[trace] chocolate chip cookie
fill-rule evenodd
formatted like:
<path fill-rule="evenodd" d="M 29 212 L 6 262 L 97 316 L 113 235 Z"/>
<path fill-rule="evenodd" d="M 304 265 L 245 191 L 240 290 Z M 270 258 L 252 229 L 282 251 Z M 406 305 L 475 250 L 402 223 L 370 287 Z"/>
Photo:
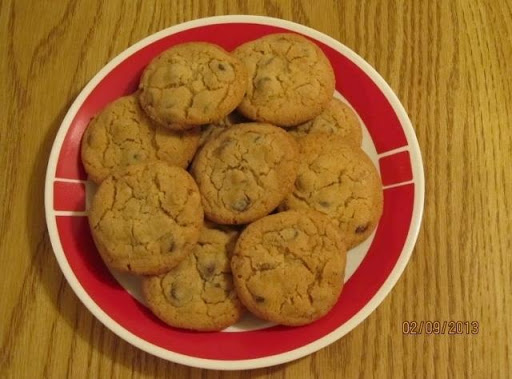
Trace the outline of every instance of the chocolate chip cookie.
<path fill-rule="evenodd" d="M 346 260 L 346 248 L 336 227 L 328 217 L 315 211 L 288 211 L 265 217 L 247 226 L 238 239 L 231 263 L 234 281 L 240 300 L 253 313 L 263 319 L 281 324 L 293 326 L 310 323 L 325 315 L 335 304 L 342 290 Z"/>
<path fill-rule="evenodd" d="M 110 104 L 91 121 L 82 139 L 81 152 L 82 161 L 90 179 L 98 184 L 115 170 L 129 165 L 157 160 L 163 160 L 173 165 L 187 167 L 195 153 L 199 142 L 199 130 L 195 129 L 181 132 L 176 132 L 156 126 L 146 115 L 139 106 L 136 95 L 130 95 L 118 99 Z"/>
<path fill-rule="evenodd" d="M 293 187 L 298 165 L 298 150 L 295 139 L 279 127 L 261 123 L 247 123 L 238 125 L 223 132 L 216 138 L 206 143 L 196 156 L 191 167 L 191 172 L 197 183 L 200 191 L 205 215 L 211 220 L 221 224 L 243 224 L 248 223 L 266 215 L 276 208 Z"/>
<path fill-rule="evenodd" d="M 193 179 L 184 169 L 161 162 L 129 166 L 111 175 L 101 183 L 93 199 L 89 214 L 89 223 L 95 243 L 103 259 L 107 265 L 122 271 L 146 275 L 163 273 L 175 266 L 189 254 L 198 240 L 203 221 L 203 214 L 199 192 Z"/>
<path fill-rule="evenodd" d="M 296 209 L 294 210 L 311 209 L 319 211 L 331 217 L 341 230 L 349 248 L 356 246 L 370 235 L 377 225 L 382 213 L 383 203 L 382 187 L 379 175 L 371 160 L 360 148 L 347 143 L 339 135 L 311 134 L 298 140 L 300 151 L 300 162 L 298 173 L 293 192 L 287 196 L 280 206 L 281 210 Z"/>
<path fill-rule="evenodd" d="M 202 230 L 197 244 L 191 253 L 176 267 L 165 274 L 159 276 L 145 277 L 142 285 L 144 296 L 149 307 L 158 317 L 171 326 L 202 331 L 212 331 L 221 330 L 237 322 L 243 309 L 234 289 L 230 264 L 230 260 L 238 232 L 230 228 L 207 223 Z"/>
<path fill-rule="evenodd" d="M 191 42 L 177 45 L 165 51 L 151 62 L 144 71 L 139 86 L 141 91 L 140 102 L 143 108 L 151 118 L 160 124 L 174 130 L 180 130 L 187 129 L 195 125 L 211 123 L 222 119 L 237 107 L 243 97 L 247 87 L 247 74 L 244 66 L 240 60 L 217 45 L 201 42 Z"/>
<path fill-rule="evenodd" d="M 246 94 L 238 108 L 240 112 L 250 119 L 266 122 L 285 127 L 297 125 L 312 119 L 320 114 L 332 98 L 335 86 L 335 79 L 333 70 L 328 59 L 319 47 L 308 39 L 297 34 L 289 33 L 282 33 L 268 35 L 258 39 L 245 43 L 234 50 L 234 54 L 241 59 L 247 68 L 249 80 Z"/>

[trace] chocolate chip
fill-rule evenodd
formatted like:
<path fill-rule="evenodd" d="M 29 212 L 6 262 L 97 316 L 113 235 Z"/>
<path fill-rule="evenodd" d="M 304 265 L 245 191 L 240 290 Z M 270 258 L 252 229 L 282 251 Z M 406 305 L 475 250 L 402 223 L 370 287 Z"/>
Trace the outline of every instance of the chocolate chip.
<path fill-rule="evenodd" d="M 178 283 L 173 283 L 169 293 L 170 295 L 169 301 L 176 307 L 180 307 L 192 300 L 192 296 L 187 287 L 182 284 L 177 284 Z"/>
<path fill-rule="evenodd" d="M 369 225 L 370 224 L 366 224 L 364 225 L 360 225 L 356 228 L 355 232 L 359 234 L 362 233 L 363 233 L 368 229 Z"/>
<path fill-rule="evenodd" d="M 225 66 L 221 63 L 218 64 L 218 69 L 222 71 L 225 71 Z"/>
<path fill-rule="evenodd" d="M 285 241 L 290 241 L 294 240 L 298 237 L 299 233 L 298 230 L 292 227 L 291 227 L 283 229 L 279 234 Z"/>
<path fill-rule="evenodd" d="M 171 253 L 174 251 L 175 247 L 175 243 L 173 239 L 171 238 L 170 238 L 165 241 L 162 242 L 161 247 L 161 252 L 162 254 Z"/>
<path fill-rule="evenodd" d="M 304 190 L 305 186 L 304 179 L 303 181 L 302 177 L 298 176 L 295 182 L 295 187 L 300 191 Z"/>
<path fill-rule="evenodd" d="M 265 298 L 257 295 L 253 295 L 254 300 L 258 303 L 263 303 L 265 300 Z"/>
<path fill-rule="evenodd" d="M 268 263 L 264 263 L 260 265 L 259 269 L 262 270 L 268 270 L 273 268 L 274 267 L 270 264 Z"/>
<path fill-rule="evenodd" d="M 204 269 L 204 273 L 205 277 L 209 278 L 210 277 L 214 274 L 216 268 L 214 263 L 210 263 L 212 264 L 208 264 Z"/>
<path fill-rule="evenodd" d="M 225 138 L 220 144 L 214 151 L 213 153 L 215 156 L 219 156 L 227 149 L 231 146 L 237 142 L 234 139 L 230 138 Z"/>
<path fill-rule="evenodd" d="M 261 88 L 265 83 L 266 82 L 270 81 L 271 79 L 269 77 L 265 77 L 263 78 L 262 78 L 258 80 L 257 81 L 255 86 L 257 87 L 255 88 Z"/>
<path fill-rule="evenodd" d="M 326 208 L 330 207 L 331 204 L 329 202 L 325 201 L 320 201 L 319 203 L 322 207 Z"/>
<path fill-rule="evenodd" d="M 236 201 L 231 205 L 232 209 L 236 210 L 241 212 L 246 210 L 250 204 L 251 202 L 249 198 L 245 197 L 240 199 L 239 199 Z"/>
<path fill-rule="evenodd" d="M 185 293 L 181 287 L 176 285 L 174 283 L 171 289 L 171 297 L 177 300 L 181 300 L 185 298 Z"/>

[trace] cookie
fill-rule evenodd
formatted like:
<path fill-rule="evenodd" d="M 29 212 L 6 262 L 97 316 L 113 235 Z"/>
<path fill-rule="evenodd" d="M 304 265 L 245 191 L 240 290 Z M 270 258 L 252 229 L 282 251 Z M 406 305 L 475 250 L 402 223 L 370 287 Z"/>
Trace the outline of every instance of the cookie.
<path fill-rule="evenodd" d="M 157 126 L 148 118 L 139 105 L 135 94 L 118 99 L 109 105 L 90 122 L 82 139 L 81 152 L 82 161 L 89 178 L 95 182 L 100 183 L 115 170 L 133 164 L 148 162 L 154 160 L 163 160 L 173 165 L 187 167 L 195 153 L 199 142 L 199 129 L 181 132 L 174 132 Z"/>
<path fill-rule="evenodd" d="M 196 155 L 191 167 L 191 171 L 199 187 L 205 214 L 210 220 L 222 224 L 245 224 L 265 216 L 275 208 L 291 190 L 296 177 L 298 162 L 298 149 L 294 138 L 279 127 L 261 123 L 245 123 L 226 130 L 216 138 L 207 142 Z"/>
<path fill-rule="evenodd" d="M 241 234 L 237 242 L 231 264 L 235 286 L 240 300 L 252 313 L 263 319 L 285 325 L 295 326 L 310 323 L 324 316 L 335 304 L 342 290 L 346 260 L 346 248 L 336 227 L 328 217 L 313 211 L 288 211 L 265 217 L 249 225 Z"/>
<path fill-rule="evenodd" d="M 233 125 L 248 122 L 248 120 L 238 112 L 234 111 L 221 120 L 211 124 L 203 125 L 201 128 L 201 133 L 199 143 L 199 147 L 201 147 L 209 140 L 217 137 L 221 133 L 228 128 Z"/>
<path fill-rule="evenodd" d="M 285 33 L 281 34 L 272 34 L 244 44 L 234 50 L 234 54 L 241 59 L 247 68 L 249 80 L 246 94 L 238 108 L 241 113 L 251 119 L 286 127 L 297 125 L 312 119 L 320 114 L 332 98 L 335 86 L 335 79 L 332 67 L 328 59 L 319 47 L 309 40 L 297 34 Z"/>
<path fill-rule="evenodd" d="M 128 166 L 110 176 L 101 183 L 93 199 L 89 214 L 89 224 L 96 245 L 105 263 L 111 267 L 122 271 L 147 275 L 163 273 L 175 266 L 188 255 L 198 240 L 203 221 L 203 214 L 199 192 L 193 179 L 184 169 L 159 161 L 151 163 Z"/>
<path fill-rule="evenodd" d="M 141 91 L 140 102 L 143 108 L 150 117 L 162 125 L 175 130 L 187 129 L 195 125 L 211 123 L 222 119 L 237 107 L 244 95 L 247 85 L 247 74 L 244 66 L 239 60 L 219 46 L 213 44 L 200 42 L 191 42 L 177 45 L 165 51 L 152 61 L 143 72 L 139 87 Z"/>
<path fill-rule="evenodd" d="M 167 273 L 159 276 L 146 277 L 142 283 L 143 292 L 148 306 L 161 320 L 170 325 L 176 327 L 201 331 L 214 331 L 221 330 L 237 322 L 241 315 L 243 307 L 238 299 L 233 284 L 230 263 L 231 255 L 238 234 L 235 230 L 206 223 L 201 232 L 198 243 L 190 254 L 176 267 Z"/>
<path fill-rule="evenodd" d="M 339 227 L 349 248 L 354 247 L 368 237 L 376 227 L 382 213 L 383 203 L 382 187 L 379 175 L 371 160 L 360 148 L 344 142 L 343 138 L 337 135 L 311 134 L 298 140 L 300 151 L 300 163 L 294 189 L 292 193 L 288 195 L 280 206 L 280 210 L 296 210 L 311 209 L 319 211 L 331 217 Z"/>
<path fill-rule="evenodd" d="M 335 134 L 340 135 L 347 143 L 351 143 L 357 146 L 361 146 L 362 140 L 362 130 L 361 125 L 355 113 L 347 104 L 336 98 L 332 98 L 322 113 L 313 119 L 294 128 L 287 129 L 291 134 L 297 137 L 302 137 L 308 134 L 318 133 Z"/>

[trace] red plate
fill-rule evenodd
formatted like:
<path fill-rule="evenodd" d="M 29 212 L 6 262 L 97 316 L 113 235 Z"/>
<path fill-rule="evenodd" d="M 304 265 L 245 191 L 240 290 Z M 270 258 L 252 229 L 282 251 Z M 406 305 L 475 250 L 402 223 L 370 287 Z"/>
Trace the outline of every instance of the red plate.
<path fill-rule="evenodd" d="M 222 16 L 192 21 L 169 28 L 138 42 L 111 61 L 89 82 L 71 107 L 62 124 L 55 140 L 48 166 L 45 191 L 46 218 L 53 249 L 64 275 L 80 299 L 100 321 L 126 341 L 156 356 L 191 366 L 219 369 L 243 369 L 270 366 L 296 359 L 311 353 L 340 338 L 361 322 L 382 302 L 402 273 L 412 252 L 420 226 L 424 199 L 424 178 L 420 151 L 411 123 L 398 99 L 379 74 L 360 57 L 339 42 L 317 31 L 288 21 L 258 16 Z M 169 327 L 161 322 L 138 300 L 137 281 L 131 277 L 110 272 L 103 263 L 94 246 L 87 223 L 87 198 L 94 189 L 88 181 L 80 160 L 80 140 L 89 120 L 108 103 L 135 90 L 141 73 L 150 60 L 164 50 L 178 43 L 193 41 L 213 42 L 231 50 L 242 43 L 271 33 L 290 31 L 302 34 L 320 46 L 332 63 L 336 74 L 338 95 L 356 111 L 363 124 L 363 148 L 379 168 L 384 187 L 384 211 L 377 230 L 366 242 L 349 252 L 345 287 L 337 304 L 327 316 L 310 325 L 293 328 L 259 323 L 249 317 L 237 325 L 221 332 L 199 333 Z"/>

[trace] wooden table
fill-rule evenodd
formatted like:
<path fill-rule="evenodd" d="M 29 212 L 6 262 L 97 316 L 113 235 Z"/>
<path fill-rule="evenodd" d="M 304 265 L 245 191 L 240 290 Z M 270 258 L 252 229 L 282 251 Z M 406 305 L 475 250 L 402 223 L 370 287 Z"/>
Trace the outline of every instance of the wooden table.
<path fill-rule="evenodd" d="M 0 345 L 0 378 L 91 378 L 98 377 L 243 378 L 268 376 L 272 378 L 431 377 L 507 377 L 512 371 L 512 167 L 512 78 L 512 7 L 508 1 L 343 1 L 225 1 L 215 4 L 207 0 L 187 1 L 53 1 L 3 0 L 0 4 Z M 121 51 L 142 38 L 161 29 L 194 18 L 223 14 L 261 14 L 292 20 L 313 27 L 345 43 L 375 67 L 397 93 L 412 119 L 422 150 L 426 174 L 426 203 L 422 229 L 412 259 L 392 293 L 364 323 L 340 340 L 317 353 L 291 363 L 267 369 L 226 373 L 193 369 L 164 361 L 132 347 L 101 325 L 78 300 L 61 273 L 50 246 L 44 218 L 43 199 L 45 171 L 52 142 L 66 111 L 79 92 L 100 68 Z M 478 335 L 402 335 L 403 321 L 478 321 Z"/>

